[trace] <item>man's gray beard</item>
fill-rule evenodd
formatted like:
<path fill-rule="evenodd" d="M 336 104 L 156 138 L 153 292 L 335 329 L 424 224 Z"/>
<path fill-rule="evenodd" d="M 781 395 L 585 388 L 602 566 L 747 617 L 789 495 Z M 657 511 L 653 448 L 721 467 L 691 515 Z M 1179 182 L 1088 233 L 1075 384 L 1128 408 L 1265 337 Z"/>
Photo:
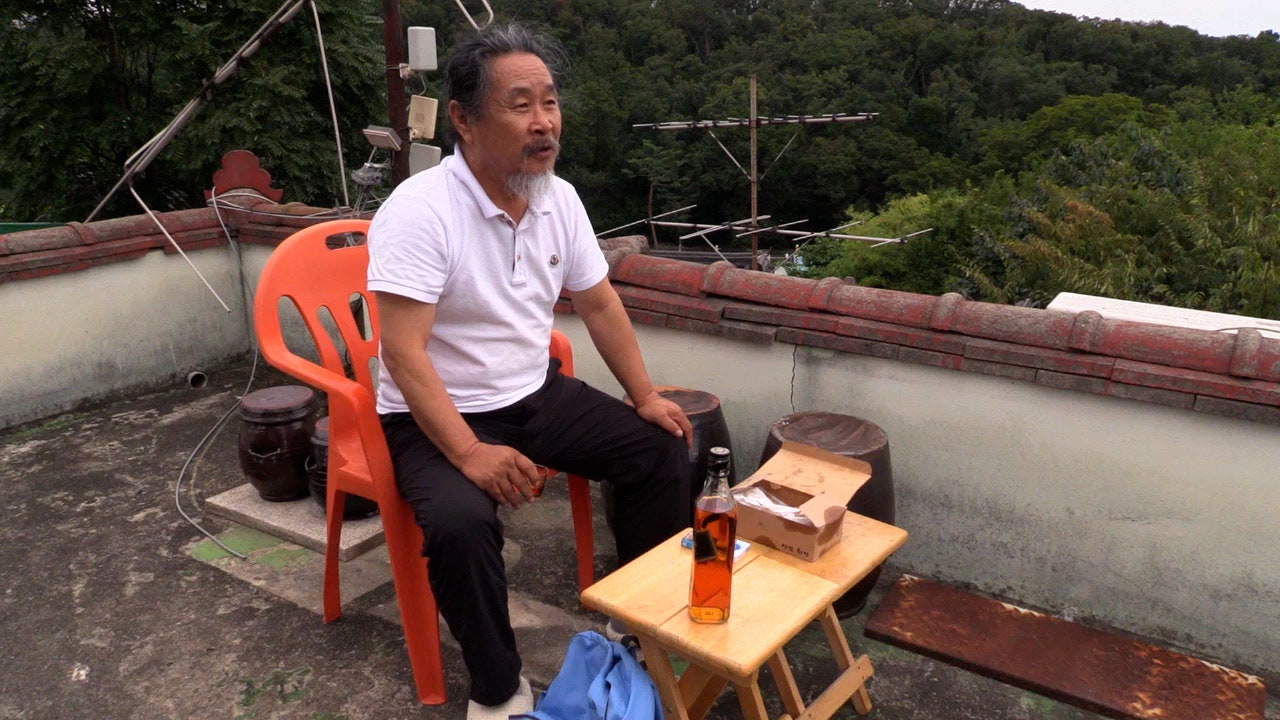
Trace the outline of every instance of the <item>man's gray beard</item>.
<path fill-rule="evenodd" d="M 549 191 L 554 177 L 554 170 L 537 173 L 519 172 L 507 178 L 505 185 L 507 191 L 517 197 L 528 200 L 538 197 Z"/>

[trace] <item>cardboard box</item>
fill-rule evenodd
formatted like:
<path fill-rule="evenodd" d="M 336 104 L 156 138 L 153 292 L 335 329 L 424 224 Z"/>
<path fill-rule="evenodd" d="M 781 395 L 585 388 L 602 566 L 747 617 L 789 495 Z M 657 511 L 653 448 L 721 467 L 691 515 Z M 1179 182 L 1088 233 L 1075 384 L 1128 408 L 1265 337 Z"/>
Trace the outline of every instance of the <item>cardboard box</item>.
<path fill-rule="evenodd" d="M 752 486 L 761 487 L 790 507 L 797 508 L 808 522 L 789 519 L 773 512 L 739 503 L 737 530 L 739 536 L 809 561 L 817 560 L 824 551 L 839 541 L 848 502 L 861 486 L 870 478 L 871 468 L 866 462 L 842 456 L 800 443 L 784 442 L 776 454 L 745 481 L 732 489 L 735 495 Z"/>

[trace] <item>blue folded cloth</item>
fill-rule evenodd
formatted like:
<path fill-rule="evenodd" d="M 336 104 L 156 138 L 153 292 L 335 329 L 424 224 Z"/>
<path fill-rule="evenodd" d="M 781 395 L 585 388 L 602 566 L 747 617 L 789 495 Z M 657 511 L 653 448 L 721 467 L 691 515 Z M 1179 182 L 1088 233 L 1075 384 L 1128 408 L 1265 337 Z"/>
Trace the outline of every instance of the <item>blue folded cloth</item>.
<path fill-rule="evenodd" d="M 533 712 L 511 717 L 529 720 L 663 720 L 664 716 L 660 699 L 652 680 L 628 648 L 593 631 L 586 631 L 573 636 L 560 670 Z"/>

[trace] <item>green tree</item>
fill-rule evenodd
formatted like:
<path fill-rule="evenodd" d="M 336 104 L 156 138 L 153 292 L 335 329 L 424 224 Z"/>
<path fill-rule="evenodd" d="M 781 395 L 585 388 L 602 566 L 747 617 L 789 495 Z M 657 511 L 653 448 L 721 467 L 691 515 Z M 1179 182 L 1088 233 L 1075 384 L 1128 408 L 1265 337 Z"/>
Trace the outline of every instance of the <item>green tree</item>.
<path fill-rule="evenodd" d="M 82 220 L 116 182 L 127 157 L 160 131 L 216 71 L 264 22 L 278 6 L 275 0 L 233 0 L 217 3 L 181 2 L 158 9 L 154 3 L 124 0 L 84 3 L 56 0 L 39 3 L 0 3 L 0 88 L 0 203 L 11 220 Z M 339 198 L 337 162 L 313 23 L 305 10 L 266 41 L 258 52 L 225 84 L 207 89 L 208 104 L 135 183 L 139 193 L 157 210 L 197 206 L 222 153 L 239 147 L 256 152 L 291 199 L 328 206 Z M 366 2 L 329 4 L 320 13 L 349 165 L 365 152 L 360 130 L 375 116 L 382 74 L 375 27 L 366 20 L 377 10 Z M 132 199 L 124 192 L 107 209 L 105 216 L 139 212 Z"/>

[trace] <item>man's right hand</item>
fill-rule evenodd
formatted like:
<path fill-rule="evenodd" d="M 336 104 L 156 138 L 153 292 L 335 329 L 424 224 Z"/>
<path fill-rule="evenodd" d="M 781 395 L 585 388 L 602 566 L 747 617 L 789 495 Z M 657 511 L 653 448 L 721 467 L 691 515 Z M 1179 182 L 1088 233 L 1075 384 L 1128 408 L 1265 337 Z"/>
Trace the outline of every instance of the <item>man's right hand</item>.
<path fill-rule="evenodd" d="M 465 476 L 503 506 L 518 507 L 524 502 L 534 500 L 533 484 L 538 478 L 535 464 L 527 457 L 508 446 L 477 442 L 464 453 L 457 467 Z"/>

